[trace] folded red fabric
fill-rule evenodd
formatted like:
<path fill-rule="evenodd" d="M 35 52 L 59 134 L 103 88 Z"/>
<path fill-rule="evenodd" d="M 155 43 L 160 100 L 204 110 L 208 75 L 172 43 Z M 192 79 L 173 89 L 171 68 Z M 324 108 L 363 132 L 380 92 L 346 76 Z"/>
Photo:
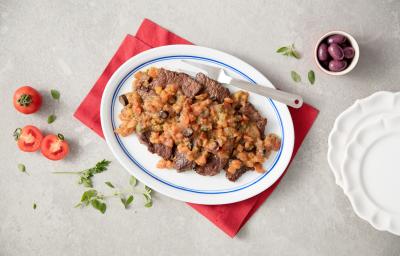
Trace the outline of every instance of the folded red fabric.
<path fill-rule="evenodd" d="M 161 27 L 152 21 L 145 19 L 137 32 L 136 36 L 127 35 L 107 66 L 93 87 L 78 108 L 74 114 L 75 117 L 102 137 L 104 137 L 101 129 L 100 116 L 100 106 L 102 94 L 107 83 L 112 75 L 125 61 L 139 53 L 154 47 L 173 44 L 191 44 L 190 42 Z M 208 205 L 188 204 L 199 212 L 230 236 L 234 237 L 240 229 L 276 188 L 283 176 L 269 188 L 258 195 L 243 201 L 231 204 L 210 206 Z M 295 141 L 292 159 L 296 154 L 302 142 L 316 118 L 318 114 L 318 110 L 308 104 L 304 104 L 302 108 L 298 109 L 289 108 L 293 120 L 295 133 Z"/>

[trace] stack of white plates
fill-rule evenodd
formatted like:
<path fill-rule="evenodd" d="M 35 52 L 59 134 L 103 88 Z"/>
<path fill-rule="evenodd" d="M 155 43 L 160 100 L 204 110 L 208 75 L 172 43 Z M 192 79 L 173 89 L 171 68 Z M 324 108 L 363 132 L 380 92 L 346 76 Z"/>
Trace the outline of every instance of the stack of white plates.
<path fill-rule="evenodd" d="M 358 100 L 338 117 L 330 134 L 329 139 L 328 162 L 334 174 L 337 184 L 342 187 L 350 201 L 356 214 L 367 221 L 378 230 L 385 230 L 400 236 L 400 93 L 378 92 L 362 100 Z"/>

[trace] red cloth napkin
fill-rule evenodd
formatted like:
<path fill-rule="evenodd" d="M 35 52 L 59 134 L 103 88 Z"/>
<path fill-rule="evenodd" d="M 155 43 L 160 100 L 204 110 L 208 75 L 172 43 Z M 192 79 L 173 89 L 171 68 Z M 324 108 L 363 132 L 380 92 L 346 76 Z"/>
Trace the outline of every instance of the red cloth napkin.
<path fill-rule="evenodd" d="M 145 18 L 135 36 L 127 35 L 109 63 L 93 87 L 75 112 L 74 116 L 102 137 L 104 137 L 101 129 L 100 116 L 100 104 L 103 91 L 108 81 L 112 75 L 125 61 L 139 53 L 148 49 L 165 45 L 176 44 L 191 44 L 190 42 L 178 36 Z M 199 212 L 230 236 L 234 237 L 240 229 L 275 189 L 284 175 L 271 186 L 271 187 L 258 195 L 243 201 L 231 204 L 210 206 L 208 205 L 188 204 Z M 292 159 L 296 154 L 303 140 L 311 127 L 317 116 L 319 111 L 308 104 L 304 104 L 302 108 L 298 109 L 289 108 L 293 120 L 295 133 L 295 141 Z"/>

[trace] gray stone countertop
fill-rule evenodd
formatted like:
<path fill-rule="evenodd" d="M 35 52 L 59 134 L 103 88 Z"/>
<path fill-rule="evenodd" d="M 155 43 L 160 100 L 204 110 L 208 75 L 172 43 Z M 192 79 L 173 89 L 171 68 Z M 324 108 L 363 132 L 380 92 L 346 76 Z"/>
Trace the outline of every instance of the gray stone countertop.
<path fill-rule="evenodd" d="M 331 255 L 400 256 L 400 238 L 385 232 L 379 232 L 355 215 L 348 200 L 335 182 L 326 160 L 328 135 L 336 117 L 356 100 L 381 90 L 398 91 L 400 87 L 400 42 L 400 1 L 342 1 L 197 1 L 22 1 L 0 0 L 0 115 L 3 119 L 0 123 L 0 255 L 77 255 Z M 84 190 L 75 184 L 75 177 L 50 175 L 53 170 L 80 170 L 93 164 L 103 158 L 113 160 L 110 171 L 95 177 L 99 185 L 108 180 L 118 184 L 127 184 L 129 175 L 115 159 L 104 141 L 74 118 L 72 114 L 96 80 L 126 34 L 134 34 L 143 18 L 148 18 L 171 30 L 196 44 L 222 50 L 243 59 L 261 71 L 279 88 L 303 95 L 305 101 L 320 109 L 320 114 L 304 142 L 284 179 L 270 198 L 255 214 L 235 238 L 230 238 L 201 215 L 183 203 L 155 193 L 154 205 L 151 209 L 144 208 L 139 198 L 130 210 L 124 210 L 118 200 L 110 200 L 106 214 L 102 215 L 92 209 L 73 209 Z M 360 62 L 353 72 L 343 77 L 331 77 L 316 69 L 312 56 L 315 41 L 324 33 L 338 28 L 351 33 L 359 42 L 361 49 Z M 47 131 L 62 131 L 71 141 L 73 149 L 69 158 L 61 162 L 46 161 L 38 154 L 23 154 L 18 151 L 11 136 L 14 129 L 29 123 L 35 124 Z M 14 110 L 11 104 L 12 92 L 23 83 L 33 85 L 45 94 L 51 88 L 58 88 L 62 94 L 60 105 L 48 100 L 40 114 L 23 117 Z M 274 53 L 278 47 L 293 42 L 302 54 L 301 60 L 289 59 Z M 296 84 L 290 80 L 290 70 L 298 70 L 305 82 L 308 69 L 316 70 L 316 83 L 313 87 L 306 82 Z M 58 118 L 50 127 L 45 120 L 54 108 Z M 30 175 L 19 173 L 17 163 L 24 163 Z M 31 209 L 34 202 L 38 205 L 36 210 Z"/>

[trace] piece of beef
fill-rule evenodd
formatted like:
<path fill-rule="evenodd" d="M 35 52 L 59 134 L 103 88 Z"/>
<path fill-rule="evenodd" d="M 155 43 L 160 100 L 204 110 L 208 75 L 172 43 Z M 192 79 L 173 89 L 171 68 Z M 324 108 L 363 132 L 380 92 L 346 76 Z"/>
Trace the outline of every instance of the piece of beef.
<path fill-rule="evenodd" d="M 230 91 L 218 82 L 208 77 L 202 73 L 198 73 L 196 76 L 196 81 L 203 85 L 204 89 L 204 91 L 208 93 L 209 94 L 211 99 L 215 99 L 220 103 L 222 103 L 224 99 L 225 98 L 230 96 Z"/>
<path fill-rule="evenodd" d="M 146 145 L 148 149 L 151 153 L 155 153 L 164 158 L 165 159 L 170 159 L 173 155 L 173 148 L 166 146 L 162 144 L 152 144 L 150 141 L 150 139 L 151 131 L 144 131 L 146 132 L 138 133 L 138 138 L 141 144 L 142 144 Z"/>
<path fill-rule="evenodd" d="M 267 123 L 267 119 L 261 116 L 260 114 L 254 107 L 251 103 L 246 103 L 240 110 L 240 112 L 248 117 L 251 121 L 255 122 L 257 127 L 260 132 L 262 137 L 264 137 L 264 135 L 265 127 Z"/>
<path fill-rule="evenodd" d="M 158 70 L 157 77 L 152 80 L 151 85 L 152 88 L 159 86 L 163 88 L 165 88 L 166 85 L 174 83 L 179 84 L 180 84 L 183 77 L 179 73 L 172 71 L 166 70 L 162 68 Z"/>
<path fill-rule="evenodd" d="M 244 166 L 239 169 L 234 172 L 236 173 L 231 173 L 227 171 L 226 171 L 225 175 L 230 181 L 234 182 L 239 178 L 246 172 L 249 170 L 250 170 L 254 169 L 249 167 Z"/>
<path fill-rule="evenodd" d="M 200 92 L 203 86 L 195 80 L 190 77 L 185 74 L 183 75 L 185 75 L 182 80 L 182 84 L 180 85 L 181 89 L 185 96 L 189 98 L 193 98 L 195 96 Z"/>
<path fill-rule="evenodd" d="M 179 172 L 186 171 L 184 170 L 189 170 L 194 168 L 194 163 L 193 161 L 189 161 L 183 153 L 177 152 L 176 153 L 173 162 L 174 164 L 174 168 Z"/>
<path fill-rule="evenodd" d="M 160 156 L 165 159 L 170 159 L 173 155 L 173 148 L 162 144 L 161 144 L 158 143 L 153 145 L 154 149 L 154 153 L 158 154 Z"/>
<path fill-rule="evenodd" d="M 211 155 L 207 160 L 207 163 L 203 166 L 196 166 L 195 171 L 199 174 L 205 176 L 213 176 L 217 174 L 224 168 L 228 161 L 228 159 L 226 158 L 221 158 L 215 155 Z"/>
<path fill-rule="evenodd" d="M 184 94 L 189 98 L 192 98 L 199 93 L 202 88 L 202 85 L 188 75 L 184 73 L 180 73 L 168 70 L 161 68 L 158 72 L 158 74 L 156 78 L 151 82 L 151 87 L 154 89 L 155 86 L 159 86 L 163 88 L 167 85 L 170 84 L 175 84 L 179 86 Z"/>
<path fill-rule="evenodd" d="M 152 153 L 154 153 L 154 146 L 151 142 L 150 144 L 150 139 L 151 131 L 147 130 L 149 131 L 143 131 L 145 132 L 138 133 L 138 138 L 141 144 L 143 144 L 147 146 L 149 151 Z"/>

